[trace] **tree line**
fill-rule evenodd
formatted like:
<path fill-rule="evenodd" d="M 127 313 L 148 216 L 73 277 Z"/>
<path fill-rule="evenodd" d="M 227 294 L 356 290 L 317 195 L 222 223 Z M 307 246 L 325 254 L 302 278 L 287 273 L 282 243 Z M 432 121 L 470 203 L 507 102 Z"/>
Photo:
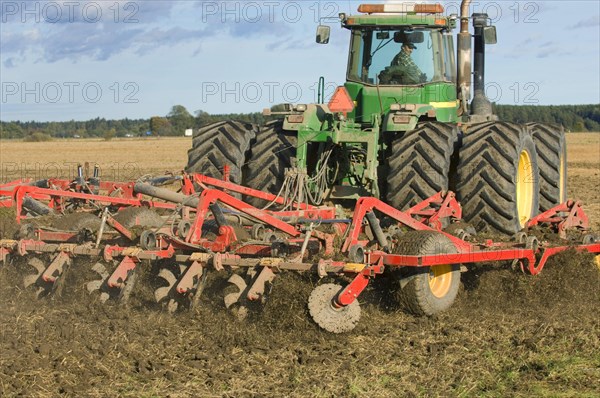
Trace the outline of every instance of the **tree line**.
<path fill-rule="evenodd" d="M 110 139 L 114 137 L 147 136 L 183 136 L 186 129 L 197 129 L 209 124 L 225 120 L 236 120 L 262 124 L 267 120 L 260 112 L 250 113 L 212 114 L 199 110 L 193 116 L 183 105 L 177 105 L 172 107 L 169 113 L 164 116 L 155 116 L 149 119 L 132 119 L 110 120 L 99 118 L 86 121 L 44 122 L 0 121 L 0 138 L 7 139 L 24 139 L 37 140 L 45 138 L 101 138 Z M 495 112 L 501 120 L 521 123 L 534 122 L 551 123 L 563 125 L 567 131 L 577 132 L 600 131 L 600 105 L 521 106 L 509 105 L 494 105 Z"/>

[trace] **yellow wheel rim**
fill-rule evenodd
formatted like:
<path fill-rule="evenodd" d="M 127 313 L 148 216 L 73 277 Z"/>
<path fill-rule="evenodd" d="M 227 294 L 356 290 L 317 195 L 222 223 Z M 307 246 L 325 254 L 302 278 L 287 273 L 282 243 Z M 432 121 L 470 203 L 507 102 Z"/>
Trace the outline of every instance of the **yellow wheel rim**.
<path fill-rule="evenodd" d="M 529 153 L 524 149 L 520 154 L 516 180 L 517 184 L 516 194 L 517 208 L 520 225 L 523 228 L 531 216 L 532 210 L 532 205 L 534 194 L 533 190 L 534 188 L 533 179 L 531 174 L 533 169 Z"/>
<path fill-rule="evenodd" d="M 566 201 L 566 193 L 564 188 L 565 186 L 565 162 L 564 155 L 565 154 L 561 153 L 559 161 L 560 163 L 560 167 L 559 174 L 560 172 L 559 181 L 559 196 L 561 203 Z"/>
<path fill-rule="evenodd" d="M 450 289 L 452 282 L 453 275 L 452 270 L 452 266 L 444 264 L 430 267 L 429 278 L 429 285 L 431 292 L 435 297 L 442 298 L 447 295 Z"/>

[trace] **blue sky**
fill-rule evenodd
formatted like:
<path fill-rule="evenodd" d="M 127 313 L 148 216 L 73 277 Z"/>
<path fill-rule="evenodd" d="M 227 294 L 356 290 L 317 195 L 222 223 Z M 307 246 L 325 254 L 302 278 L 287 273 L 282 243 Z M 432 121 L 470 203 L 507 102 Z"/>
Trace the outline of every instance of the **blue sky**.
<path fill-rule="evenodd" d="M 115 1 L 14 1 L 0 0 L 0 42 L 0 120 L 37 120 L 41 121 L 84 120 L 97 117 L 112 118 L 143 118 L 167 114 L 173 105 L 182 104 L 191 112 L 201 110 L 211 113 L 252 112 L 282 102 L 312 102 L 316 100 L 316 83 L 320 75 L 325 77 L 329 93 L 344 80 L 347 56 L 348 33 L 332 20 L 332 37 L 329 45 L 316 45 L 314 38 L 319 17 L 336 15 L 340 12 L 354 13 L 361 2 L 349 1 Z M 600 1 L 473 1 L 472 12 L 487 11 L 497 27 L 499 44 L 488 47 L 486 81 L 491 99 L 504 104 L 563 104 L 600 103 Z M 457 2 L 442 2 L 448 10 L 457 10 Z"/>

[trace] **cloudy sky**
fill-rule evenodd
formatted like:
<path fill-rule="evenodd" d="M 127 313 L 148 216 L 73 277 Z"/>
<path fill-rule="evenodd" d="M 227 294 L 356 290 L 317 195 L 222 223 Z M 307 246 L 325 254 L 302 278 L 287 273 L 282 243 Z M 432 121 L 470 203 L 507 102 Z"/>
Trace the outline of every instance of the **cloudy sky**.
<path fill-rule="evenodd" d="M 0 40 L 1 120 L 84 120 L 97 117 L 112 118 L 142 118 L 167 114 L 173 105 L 182 104 L 191 112 L 202 110 L 210 113 L 251 112 L 282 102 L 315 102 L 318 77 L 325 76 L 329 92 L 344 81 L 348 34 L 332 19 L 333 35 L 329 45 L 314 44 L 315 29 L 320 17 L 336 16 L 339 12 L 354 13 L 360 1 L 169 1 L 142 0 L 132 1 L 12 1 L 0 0 Z M 478 1 L 474 0 L 471 12 L 487 12 L 497 26 L 499 43 L 488 48 L 486 81 L 491 99 L 504 104 L 563 104 L 600 103 L 600 1 Z M 457 2 L 443 2 L 449 12 L 457 12 Z"/>

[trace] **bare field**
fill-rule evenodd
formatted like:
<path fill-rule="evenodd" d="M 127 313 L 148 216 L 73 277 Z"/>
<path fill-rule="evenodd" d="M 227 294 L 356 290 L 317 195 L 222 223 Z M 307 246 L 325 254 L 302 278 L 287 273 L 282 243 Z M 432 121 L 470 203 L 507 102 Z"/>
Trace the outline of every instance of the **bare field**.
<path fill-rule="evenodd" d="M 600 275 L 589 256 L 567 252 L 553 259 L 539 276 L 531 277 L 511 270 L 506 263 L 496 267 L 472 267 L 462 275 L 462 286 L 456 303 L 450 310 L 434 318 L 420 318 L 405 313 L 394 298 L 391 278 L 377 278 L 361 300 L 363 315 L 358 327 L 350 334 L 332 335 L 319 330 L 309 319 L 306 302 L 316 279 L 287 272 L 278 277 L 263 311 L 252 315 L 247 322 L 238 322 L 223 308 L 223 276 L 213 274 L 199 309 L 170 316 L 159 308 L 144 289 L 137 290 L 129 306 L 103 305 L 86 291 L 84 283 L 93 279 L 86 261 L 78 258 L 69 271 L 62 297 L 37 301 L 31 292 L 22 288 L 22 279 L 29 269 L 21 259 L 0 268 L 0 397 L 58 397 L 423 397 L 600 397 Z M 0 142 L 2 181 L 22 177 L 50 177 L 57 170 L 72 178 L 75 162 L 99 162 L 106 177 L 138 178 L 141 174 L 180 170 L 185 166 L 190 138 L 154 140 L 58 141 L 47 143 Z M 600 134 L 569 134 L 569 195 L 583 200 L 596 228 L 600 225 Z"/>

